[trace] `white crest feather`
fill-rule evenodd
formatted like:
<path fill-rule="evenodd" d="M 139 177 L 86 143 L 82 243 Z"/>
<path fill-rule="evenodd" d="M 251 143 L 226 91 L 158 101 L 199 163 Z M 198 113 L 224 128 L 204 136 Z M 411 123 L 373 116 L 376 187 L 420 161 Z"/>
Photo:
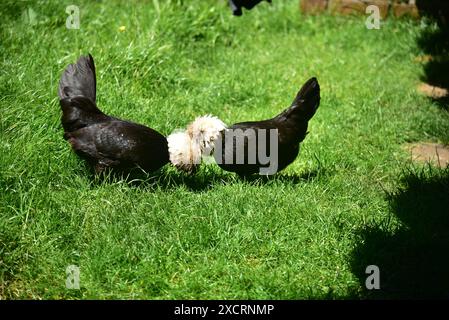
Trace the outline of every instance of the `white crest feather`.
<path fill-rule="evenodd" d="M 199 146 L 195 146 L 192 141 L 191 137 L 185 132 L 176 132 L 171 134 L 167 137 L 168 145 L 169 152 L 170 162 L 179 169 L 184 171 L 191 172 L 201 163 L 201 152 Z"/>
<path fill-rule="evenodd" d="M 202 154 L 208 156 L 212 150 L 215 141 L 219 136 L 221 131 L 227 127 L 221 120 L 214 116 L 207 115 L 205 116 L 197 117 L 187 128 L 187 132 L 191 137 L 194 142 L 200 146 Z"/>
<path fill-rule="evenodd" d="M 213 149 L 215 140 L 219 137 L 221 131 L 225 129 L 226 125 L 221 120 L 214 116 L 206 115 L 207 116 L 198 117 L 190 124 L 188 126 L 186 131 L 176 131 L 167 137 L 170 158 L 170 162 L 179 169 L 190 173 L 194 171 L 201 162 L 203 156 L 209 156 Z"/>

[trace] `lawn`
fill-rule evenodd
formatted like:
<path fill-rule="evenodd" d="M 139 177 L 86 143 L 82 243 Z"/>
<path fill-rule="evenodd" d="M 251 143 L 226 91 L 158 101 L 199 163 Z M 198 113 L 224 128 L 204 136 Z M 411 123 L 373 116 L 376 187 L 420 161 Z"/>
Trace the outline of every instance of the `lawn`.
<path fill-rule="evenodd" d="M 425 71 L 416 57 L 425 54 L 419 40 L 437 29 L 427 20 L 417 21 L 388 19 L 382 22 L 380 30 L 367 30 L 364 17 L 303 16 L 296 0 L 264 3 L 234 18 L 224 1 L 77 1 L 80 11 L 80 30 L 66 29 L 66 7 L 74 1 L 6 1 L 0 4 L 0 299 L 90 299 L 327 299 L 449 296 L 448 252 L 449 170 L 411 162 L 406 145 L 418 141 L 449 143 L 449 112 L 438 104 L 415 91 Z M 62 70 L 82 54 L 92 53 L 97 65 L 97 103 L 105 113 L 147 125 L 166 135 L 192 121 L 195 116 L 212 113 L 227 123 L 270 118 L 288 106 L 303 83 L 315 75 L 321 84 L 321 105 L 311 122 L 299 158 L 284 171 L 267 179 L 243 180 L 213 164 L 203 165 L 194 177 L 186 175 L 169 166 L 137 180 L 94 177 L 62 137 L 57 86 Z M 377 264 L 381 274 L 381 290 L 365 290 L 365 267 Z M 80 290 L 66 289 L 66 267 L 73 264 L 80 268 Z"/>

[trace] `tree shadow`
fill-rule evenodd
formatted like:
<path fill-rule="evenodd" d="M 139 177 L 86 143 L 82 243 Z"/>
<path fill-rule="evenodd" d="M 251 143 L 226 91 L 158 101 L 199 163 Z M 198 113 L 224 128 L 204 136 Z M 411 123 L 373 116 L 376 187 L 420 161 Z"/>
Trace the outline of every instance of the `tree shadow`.
<path fill-rule="evenodd" d="M 428 17 L 437 24 L 436 28 L 431 27 L 424 31 L 417 40 L 418 46 L 422 49 L 424 53 L 433 56 L 425 65 L 423 69 L 424 73 L 421 80 L 431 85 L 449 90 L 449 2 L 440 0 L 425 0 L 416 2 L 421 15 Z M 447 96 L 431 98 L 438 106 L 449 111 L 449 95 L 445 95 Z"/>
<path fill-rule="evenodd" d="M 351 267 L 353 272 L 359 279 L 361 287 L 365 288 L 365 281 L 368 276 L 365 272 L 367 265 L 377 265 L 380 270 L 380 290 L 363 290 L 357 297 L 376 299 L 414 299 L 449 298 L 449 169 L 441 171 L 429 169 L 418 173 L 409 173 L 403 180 L 405 187 L 393 194 L 387 195 L 392 212 L 398 217 L 402 224 L 399 229 L 393 231 L 389 225 L 389 219 L 381 224 L 368 226 L 359 232 L 361 240 L 352 253 Z"/>
<path fill-rule="evenodd" d="M 449 91 L 449 55 L 445 55 L 444 57 L 439 57 L 434 60 L 428 62 L 424 67 L 424 75 L 421 80 L 433 86 L 443 88 Z M 449 95 L 441 97 L 435 97 L 431 98 L 439 107 L 449 112 Z M 449 40 L 449 31 L 447 36 Z M 448 46 L 449 49 L 449 43 Z"/>
<path fill-rule="evenodd" d="M 417 0 L 416 5 L 421 16 L 425 16 L 435 20 L 441 25 L 449 25 L 449 3 L 445 0 Z"/>

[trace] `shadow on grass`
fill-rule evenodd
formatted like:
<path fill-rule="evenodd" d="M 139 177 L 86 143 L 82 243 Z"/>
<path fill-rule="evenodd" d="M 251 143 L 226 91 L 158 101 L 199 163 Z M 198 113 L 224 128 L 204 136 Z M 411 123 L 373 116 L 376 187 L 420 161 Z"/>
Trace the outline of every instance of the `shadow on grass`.
<path fill-rule="evenodd" d="M 449 91 L 449 55 L 444 55 L 446 56 L 439 57 L 438 60 L 434 60 L 427 63 L 424 67 L 424 77 L 421 79 L 425 82 L 433 86 L 443 88 Z M 442 97 L 437 97 L 431 98 L 439 107 L 449 112 L 449 95 Z M 449 40 L 449 31 L 447 34 Z M 449 49 L 449 42 L 448 47 Z"/>
<path fill-rule="evenodd" d="M 26 1 L 11 1 L 5 0 L 7 1 L 2 1 L 0 4 L 0 9 L 2 13 L 5 17 L 9 17 L 10 19 L 15 20 L 20 19 L 23 14 L 23 13 L 28 7 Z"/>
<path fill-rule="evenodd" d="M 432 59 L 424 65 L 424 74 L 421 80 L 431 85 L 449 90 L 449 2 L 440 0 L 427 0 L 425 1 L 418 1 L 417 5 L 422 15 L 428 16 L 437 23 L 438 28 L 430 28 L 422 33 L 417 40 L 418 46 L 427 54 L 431 55 Z M 449 94 L 444 97 L 431 98 L 437 105 L 449 112 Z"/>
<path fill-rule="evenodd" d="M 289 174 L 279 173 L 274 175 L 268 176 L 263 175 L 263 176 L 255 174 L 248 176 L 240 176 L 236 175 L 240 181 L 243 181 L 250 184 L 266 184 L 271 183 L 274 181 L 278 181 L 283 183 L 298 184 L 310 181 L 316 178 L 325 173 L 325 170 L 321 168 L 322 169 L 308 171 L 301 174 Z"/>
<path fill-rule="evenodd" d="M 254 175 L 243 178 L 233 173 L 229 173 L 221 170 L 218 172 L 211 167 L 204 166 L 195 174 L 189 175 L 168 167 L 163 168 L 155 172 L 147 173 L 141 170 L 137 169 L 127 173 L 110 172 L 96 176 L 86 163 L 85 167 L 93 187 L 109 183 L 113 183 L 119 181 L 123 181 L 135 187 L 166 190 L 178 188 L 182 186 L 192 192 L 201 192 L 209 190 L 215 186 L 242 182 L 251 185 L 263 185 L 275 182 L 279 182 L 287 184 L 301 184 L 312 180 L 318 177 L 324 173 L 324 169 L 307 171 L 301 174 L 285 174 L 281 173 L 271 176 L 266 176 Z"/>
<path fill-rule="evenodd" d="M 361 298 L 382 299 L 406 299 L 449 298 L 449 169 L 442 171 L 430 170 L 419 173 L 409 173 L 404 179 L 405 187 L 393 194 L 388 195 L 392 212 L 401 220 L 402 226 L 396 231 L 388 230 L 388 221 L 383 225 L 371 226 L 360 231 L 361 243 L 354 249 L 351 265 L 353 273 L 359 278 L 360 284 L 364 289 L 367 276 L 365 272 L 367 265 L 377 265 L 380 270 L 380 290 L 363 290 Z"/>
<path fill-rule="evenodd" d="M 416 3 L 420 16 L 426 16 L 437 21 L 441 25 L 449 25 L 449 4 L 447 0 L 417 0 Z"/>

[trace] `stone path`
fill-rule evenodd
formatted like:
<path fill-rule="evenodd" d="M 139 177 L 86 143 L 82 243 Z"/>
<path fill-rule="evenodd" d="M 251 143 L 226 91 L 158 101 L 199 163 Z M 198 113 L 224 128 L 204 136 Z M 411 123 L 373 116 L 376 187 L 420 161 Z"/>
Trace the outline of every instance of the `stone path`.
<path fill-rule="evenodd" d="M 426 83 L 420 83 L 417 88 L 418 92 L 419 92 L 431 98 L 436 99 L 440 99 L 445 97 L 449 95 L 448 90 L 444 88 L 442 88 L 435 86 L 430 85 Z"/>
<path fill-rule="evenodd" d="M 449 164 L 449 146 L 435 143 L 414 143 L 408 145 L 407 148 L 411 155 L 412 161 L 424 163 L 430 163 L 441 168 L 446 168 Z"/>

